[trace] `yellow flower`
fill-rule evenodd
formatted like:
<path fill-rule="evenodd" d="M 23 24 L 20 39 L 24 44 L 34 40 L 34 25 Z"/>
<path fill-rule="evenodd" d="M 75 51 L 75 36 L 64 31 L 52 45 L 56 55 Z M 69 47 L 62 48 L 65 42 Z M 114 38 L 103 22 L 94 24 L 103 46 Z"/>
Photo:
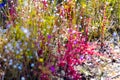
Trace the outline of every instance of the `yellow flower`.
<path fill-rule="evenodd" d="M 70 7 L 67 5 L 65 5 L 65 9 L 68 9 Z"/>
<path fill-rule="evenodd" d="M 43 62 L 45 60 L 43 58 L 39 58 L 39 62 Z"/>
<path fill-rule="evenodd" d="M 3 0 L 0 0 L 0 2 L 1 4 Z"/>
<path fill-rule="evenodd" d="M 82 3 L 82 8 L 86 8 L 86 4 L 84 3 Z"/>

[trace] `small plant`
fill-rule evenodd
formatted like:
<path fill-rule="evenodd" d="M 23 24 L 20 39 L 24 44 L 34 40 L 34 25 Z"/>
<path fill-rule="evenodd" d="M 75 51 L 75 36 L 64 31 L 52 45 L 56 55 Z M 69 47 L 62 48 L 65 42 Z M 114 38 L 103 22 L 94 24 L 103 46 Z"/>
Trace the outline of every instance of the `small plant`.
<path fill-rule="evenodd" d="M 105 73 L 104 69 L 108 63 L 109 64 L 118 60 L 119 47 L 118 40 L 115 43 L 116 37 L 113 36 L 115 41 L 110 42 L 112 35 L 108 32 L 110 28 L 116 30 L 119 25 L 119 18 L 120 20 L 119 13 L 120 13 L 119 8 L 119 0 L 80 0 L 15 0 L 2 0 L 0 4 L 0 78 L 4 78 L 6 80 L 40 80 L 51 80 L 55 78 L 57 79 L 72 80 L 87 79 L 96 78 L 96 80 L 100 79 Z M 118 44 L 114 47 L 112 45 L 114 44 Z M 114 33 L 115 36 L 118 34 Z M 116 26 L 113 28 L 111 27 Z"/>

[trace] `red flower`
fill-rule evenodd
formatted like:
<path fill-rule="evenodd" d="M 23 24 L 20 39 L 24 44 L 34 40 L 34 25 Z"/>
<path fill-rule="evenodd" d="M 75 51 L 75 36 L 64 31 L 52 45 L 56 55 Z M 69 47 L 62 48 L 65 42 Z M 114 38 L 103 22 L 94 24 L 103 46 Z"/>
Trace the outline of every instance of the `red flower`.
<path fill-rule="evenodd" d="M 39 49 L 38 52 L 38 56 L 41 56 L 42 52 L 43 53 L 42 49 Z"/>
<path fill-rule="evenodd" d="M 47 2 L 48 1 L 44 0 L 42 2 L 45 8 L 47 7 Z"/>

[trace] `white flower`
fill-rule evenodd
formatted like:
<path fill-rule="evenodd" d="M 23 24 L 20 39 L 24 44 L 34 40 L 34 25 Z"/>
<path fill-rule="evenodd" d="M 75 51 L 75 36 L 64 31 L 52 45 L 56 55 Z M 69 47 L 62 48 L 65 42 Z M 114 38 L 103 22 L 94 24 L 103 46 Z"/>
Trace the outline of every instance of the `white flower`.
<path fill-rule="evenodd" d="M 28 33 L 28 29 L 22 27 L 22 31 L 25 33 Z"/>
<path fill-rule="evenodd" d="M 23 27 L 21 29 L 26 35 L 26 37 L 29 37 L 30 35 L 30 33 L 28 29 Z"/>
<path fill-rule="evenodd" d="M 25 80 L 25 77 L 21 77 L 21 80 Z"/>
<path fill-rule="evenodd" d="M 116 37 L 117 35 L 117 33 L 115 31 L 113 34 L 113 37 Z"/>
<path fill-rule="evenodd" d="M 13 60 L 11 58 L 9 61 L 9 65 L 12 65 L 13 64 Z"/>

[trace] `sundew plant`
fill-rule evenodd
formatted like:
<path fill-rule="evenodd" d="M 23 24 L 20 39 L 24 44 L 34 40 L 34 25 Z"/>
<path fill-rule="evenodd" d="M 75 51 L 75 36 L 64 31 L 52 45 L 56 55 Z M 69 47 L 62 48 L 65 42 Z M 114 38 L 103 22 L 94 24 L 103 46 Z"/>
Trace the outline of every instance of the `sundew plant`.
<path fill-rule="evenodd" d="M 96 80 L 101 80 L 104 76 L 104 80 L 108 79 L 112 79 L 111 76 L 107 76 L 103 68 L 108 64 L 109 64 L 113 61 L 114 62 L 119 58 L 120 48 L 119 42 L 120 32 L 119 33 L 120 27 L 120 0 L 0 0 L 0 80 L 58 80 L 90 80 L 93 78 Z"/>

